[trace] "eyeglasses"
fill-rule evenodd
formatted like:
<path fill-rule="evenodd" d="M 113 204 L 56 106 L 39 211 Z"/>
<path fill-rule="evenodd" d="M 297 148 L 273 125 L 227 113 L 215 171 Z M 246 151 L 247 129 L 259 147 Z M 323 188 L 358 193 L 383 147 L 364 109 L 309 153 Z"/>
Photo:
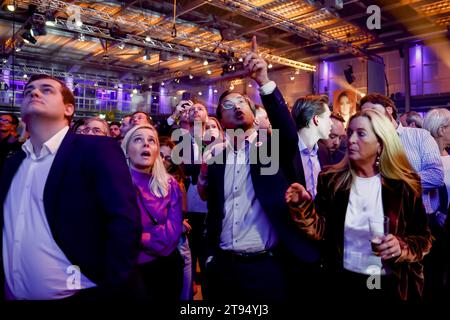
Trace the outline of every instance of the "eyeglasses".
<path fill-rule="evenodd" d="M 95 135 L 106 135 L 106 133 L 99 128 L 96 127 L 92 128 L 87 127 L 81 130 L 82 135 L 83 134 L 89 134 L 91 132 Z"/>
<path fill-rule="evenodd" d="M 0 122 L 3 123 L 7 124 L 11 124 L 13 122 L 11 120 L 0 118 Z"/>
<path fill-rule="evenodd" d="M 161 152 L 160 151 L 160 155 L 162 159 L 168 162 L 171 162 L 172 160 L 171 156 L 169 155 L 165 155 Z"/>
<path fill-rule="evenodd" d="M 223 102 L 222 103 L 221 105 L 224 110 L 227 110 L 232 109 L 238 104 L 242 104 L 246 102 L 244 98 L 242 97 L 235 97 L 237 98 L 230 99 Z"/>

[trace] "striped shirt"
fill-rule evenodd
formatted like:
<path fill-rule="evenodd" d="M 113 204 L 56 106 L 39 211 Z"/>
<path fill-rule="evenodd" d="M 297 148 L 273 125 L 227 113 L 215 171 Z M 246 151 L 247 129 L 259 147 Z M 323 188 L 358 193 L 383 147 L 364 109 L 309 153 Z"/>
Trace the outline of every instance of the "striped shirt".
<path fill-rule="evenodd" d="M 422 185 L 423 192 L 422 196 L 425 209 L 428 214 L 436 211 L 439 206 L 439 198 L 434 195 L 439 191 L 437 189 L 444 184 L 444 175 L 443 166 L 438 146 L 435 140 L 427 130 L 419 128 L 406 128 L 399 124 L 397 130 L 409 161 L 412 166 L 420 176 Z"/>

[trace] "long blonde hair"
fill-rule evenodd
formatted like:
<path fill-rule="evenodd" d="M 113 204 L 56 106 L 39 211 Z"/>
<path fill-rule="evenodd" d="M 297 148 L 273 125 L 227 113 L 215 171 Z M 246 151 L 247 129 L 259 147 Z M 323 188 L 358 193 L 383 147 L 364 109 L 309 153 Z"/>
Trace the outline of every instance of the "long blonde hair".
<path fill-rule="evenodd" d="M 367 109 L 357 113 L 350 118 L 349 123 L 356 118 L 361 117 L 367 118 L 371 124 L 371 127 L 382 147 L 379 157 L 379 170 L 382 177 L 394 180 L 403 180 L 409 188 L 413 191 L 416 196 L 421 196 L 421 190 L 420 179 L 408 160 L 401 142 L 395 129 L 390 121 L 386 116 L 375 110 L 371 109 Z M 348 151 L 343 160 L 337 164 L 329 168 L 326 172 L 340 172 L 340 175 L 336 175 L 334 180 L 329 182 L 335 184 L 334 189 L 335 192 L 341 188 L 350 189 L 353 178 L 356 174 L 348 157 Z"/>
<path fill-rule="evenodd" d="M 169 183 L 171 176 L 167 172 L 165 168 L 164 164 L 159 152 L 160 148 L 159 139 L 157 131 L 152 125 L 146 124 L 132 127 L 127 133 L 124 138 L 121 145 L 122 150 L 123 150 L 128 161 L 128 165 L 131 166 L 128 151 L 129 143 L 137 130 L 142 129 L 149 129 L 156 133 L 157 151 L 157 155 L 154 163 L 151 170 L 151 177 L 149 183 L 149 189 L 151 193 L 161 198 L 167 196 L 169 189 Z"/>

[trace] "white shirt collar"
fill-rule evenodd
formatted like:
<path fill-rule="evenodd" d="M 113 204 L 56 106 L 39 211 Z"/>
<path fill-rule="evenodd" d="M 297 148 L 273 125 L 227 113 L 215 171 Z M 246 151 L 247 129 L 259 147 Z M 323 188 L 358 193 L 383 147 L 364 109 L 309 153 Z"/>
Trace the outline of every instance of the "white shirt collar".
<path fill-rule="evenodd" d="M 298 145 L 301 152 L 302 152 L 306 149 L 308 153 L 315 154 L 317 153 L 318 148 L 318 144 L 316 143 L 313 147 L 311 151 L 308 149 L 306 145 L 303 141 L 301 137 L 299 131 L 298 133 Z"/>
<path fill-rule="evenodd" d="M 55 155 L 58 150 L 63 140 L 69 129 L 69 126 L 66 126 L 63 128 L 43 144 L 39 157 L 35 154 L 33 146 L 29 138 L 22 146 L 23 151 L 27 154 L 27 157 L 31 157 L 34 161 L 42 158 L 50 154 Z"/>
<path fill-rule="evenodd" d="M 245 138 L 238 147 L 237 150 L 240 150 L 244 147 L 246 143 L 249 144 L 253 143 L 256 138 L 258 134 L 256 130 L 254 130 L 251 134 L 245 137 Z M 231 139 L 229 135 L 225 132 L 226 143 L 228 148 L 232 148 L 233 150 L 233 145 L 234 141 L 231 141 Z"/>

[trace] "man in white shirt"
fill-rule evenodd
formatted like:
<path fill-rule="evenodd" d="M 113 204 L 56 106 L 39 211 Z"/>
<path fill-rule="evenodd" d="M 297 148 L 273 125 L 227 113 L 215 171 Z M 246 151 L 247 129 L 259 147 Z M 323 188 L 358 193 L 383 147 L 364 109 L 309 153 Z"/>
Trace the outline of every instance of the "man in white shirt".
<path fill-rule="evenodd" d="M 294 161 L 294 165 L 297 173 L 296 177 L 301 184 L 304 185 L 314 198 L 316 194 L 318 174 L 321 170 L 322 165 L 320 160 L 318 151 L 319 147 L 318 142 L 321 139 L 328 139 L 331 130 L 332 122 L 330 118 L 331 112 L 328 106 L 328 96 L 305 96 L 297 100 L 294 105 L 291 112 L 297 127 L 298 133 L 298 145 L 299 153 Z"/>
<path fill-rule="evenodd" d="M 29 128 L 30 138 L 24 143 L 22 150 L 7 160 L 0 182 L 0 213 L 2 217 L 2 268 L 5 275 L 1 279 L 5 289 L 6 299 L 52 300 L 73 297 L 84 299 L 118 298 L 130 284 L 137 257 L 141 234 L 140 217 L 131 180 L 124 156 L 114 139 L 104 137 L 77 135 L 69 132 L 69 124 L 74 113 L 75 100 L 73 94 L 61 80 L 45 75 L 33 75 L 25 86 L 21 115 Z"/>
<path fill-rule="evenodd" d="M 216 155 L 212 164 L 208 164 L 207 181 L 208 209 L 206 238 L 207 252 L 206 270 L 208 289 L 207 299 L 218 301 L 277 301 L 286 299 L 289 295 L 288 282 L 291 281 L 285 267 L 293 260 L 293 256 L 304 261 L 311 262 L 318 259 L 318 252 L 299 238 L 299 232 L 289 224 L 283 193 L 288 183 L 285 168 L 286 164 L 291 164 L 298 141 L 295 126 L 283 97 L 273 81 L 268 80 L 267 64 L 256 52 L 256 40 L 252 43 L 254 51 L 245 56 L 244 65 L 260 87 L 261 98 L 273 127 L 272 136 L 254 130 L 255 106 L 251 100 L 237 92 L 224 92 L 219 99 L 217 116 L 227 133 L 227 149 Z M 269 174 L 262 173 L 270 165 L 261 161 L 261 150 L 277 144 L 275 151 L 271 148 L 271 160 L 278 162 L 276 172 Z M 254 162 L 254 155 L 257 155 L 258 161 Z"/>

